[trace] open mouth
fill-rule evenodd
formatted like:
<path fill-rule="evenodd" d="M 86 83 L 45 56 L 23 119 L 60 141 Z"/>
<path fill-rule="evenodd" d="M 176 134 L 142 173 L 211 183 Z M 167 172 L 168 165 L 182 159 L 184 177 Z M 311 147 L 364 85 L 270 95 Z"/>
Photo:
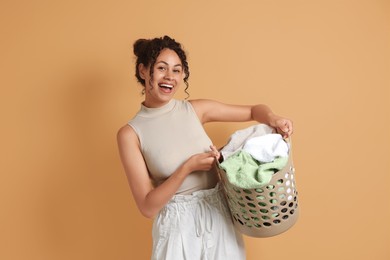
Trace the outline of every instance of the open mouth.
<path fill-rule="evenodd" d="M 162 84 L 159 84 L 159 87 L 165 92 L 171 92 L 173 88 L 173 85 L 168 84 L 164 83 L 160 83 Z"/>

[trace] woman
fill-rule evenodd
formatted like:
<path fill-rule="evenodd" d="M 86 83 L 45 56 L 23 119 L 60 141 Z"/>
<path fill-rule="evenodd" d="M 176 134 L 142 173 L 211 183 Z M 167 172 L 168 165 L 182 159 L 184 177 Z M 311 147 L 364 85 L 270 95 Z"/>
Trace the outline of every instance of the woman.
<path fill-rule="evenodd" d="M 222 121 L 238 122 L 254 120 L 270 125 L 286 137 L 292 134 L 292 122 L 275 114 L 265 105 L 246 106 L 225 104 L 210 100 L 201 100 L 180 101 L 173 98 L 183 81 L 188 89 L 189 69 L 185 53 L 178 42 L 167 36 L 150 40 L 140 39 L 134 43 L 134 53 L 137 57 L 136 66 L 136 77 L 143 87 L 145 98 L 139 111 L 132 120 L 118 131 L 118 143 L 121 159 L 136 203 L 140 211 L 145 217 L 154 218 L 153 231 L 153 246 L 152 259 L 232 259 L 237 260 L 246 258 L 242 237 L 237 233 L 232 224 L 225 201 L 222 195 L 215 169 L 215 161 L 219 158 L 219 154 L 204 130 L 202 125 L 209 122 Z"/>

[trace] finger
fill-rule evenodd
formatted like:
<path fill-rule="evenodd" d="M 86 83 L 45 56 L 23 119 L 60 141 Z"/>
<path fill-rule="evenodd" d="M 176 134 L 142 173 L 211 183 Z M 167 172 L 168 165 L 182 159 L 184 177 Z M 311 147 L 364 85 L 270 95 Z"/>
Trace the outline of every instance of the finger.
<path fill-rule="evenodd" d="M 214 152 L 218 152 L 218 151 L 215 145 L 210 145 L 210 149 Z"/>
<path fill-rule="evenodd" d="M 213 154 L 216 159 L 219 159 L 220 155 L 220 153 L 217 149 L 216 146 L 212 145 L 210 145 L 210 148 Z"/>
<path fill-rule="evenodd" d="M 288 128 L 287 132 L 288 136 L 291 136 L 293 132 L 293 126 L 291 121 L 288 121 L 288 123 L 287 128 Z"/>
<path fill-rule="evenodd" d="M 210 152 L 206 152 L 199 155 L 200 156 L 199 159 L 202 160 L 214 160 L 215 158 L 215 153 L 212 151 L 208 151 Z"/>
<path fill-rule="evenodd" d="M 292 124 L 290 120 L 284 120 L 282 127 L 281 125 L 281 130 L 285 133 L 291 133 L 292 129 Z"/>
<path fill-rule="evenodd" d="M 207 152 L 206 152 L 199 155 L 200 156 L 199 159 L 204 160 L 211 158 L 214 158 L 214 153 L 211 151 Z"/>
<path fill-rule="evenodd" d="M 203 161 L 203 165 L 204 169 L 205 169 L 209 170 L 212 166 L 215 160 L 215 157 L 208 157 L 210 158 L 205 158 Z"/>

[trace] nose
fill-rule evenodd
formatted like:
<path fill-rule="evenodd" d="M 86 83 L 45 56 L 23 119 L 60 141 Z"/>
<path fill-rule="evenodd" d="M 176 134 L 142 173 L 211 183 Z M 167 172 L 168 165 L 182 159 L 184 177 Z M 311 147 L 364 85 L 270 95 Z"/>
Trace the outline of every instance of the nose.
<path fill-rule="evenodd" d="M 166 72 L 164 76 L 164 79 L 171 80 L 173 79 L 173 74 L 170 70 L 166 70 Z"/>

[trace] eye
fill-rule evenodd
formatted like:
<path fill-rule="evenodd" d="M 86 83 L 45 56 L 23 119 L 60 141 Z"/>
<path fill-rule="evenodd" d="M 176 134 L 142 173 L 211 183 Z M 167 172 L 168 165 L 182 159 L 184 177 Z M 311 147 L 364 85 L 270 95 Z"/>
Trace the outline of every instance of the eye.
<path fill-rule="evenodd" d="M 167 69 L 163 66 L 160 66 L 156 68 L 161 71 L 165 71 Z"/>
<path fill-rule="evenodd" d="M 181 70 L 179 69 L 174 69 L 174 71 L 173 69 L 174 73 L 181 73 Z"/>

